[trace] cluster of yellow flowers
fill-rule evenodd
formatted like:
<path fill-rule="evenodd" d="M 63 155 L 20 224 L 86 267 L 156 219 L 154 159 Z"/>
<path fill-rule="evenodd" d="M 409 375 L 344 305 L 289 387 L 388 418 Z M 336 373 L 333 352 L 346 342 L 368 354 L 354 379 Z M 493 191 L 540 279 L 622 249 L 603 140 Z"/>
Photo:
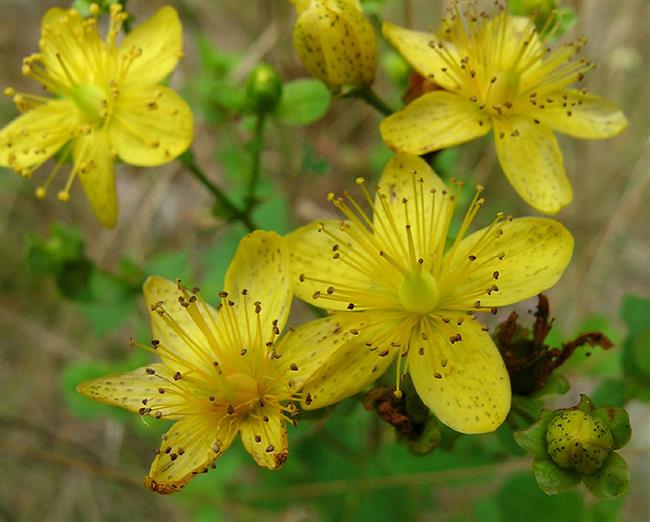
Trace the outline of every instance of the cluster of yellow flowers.
<path fill-rule="evenodd" d="M 534 208 L 554 214 L 571 201 L 571 190 L 553 130 L 583 138 L 604 138 L 620 132 L 627 124 L 621 112 L 608 101 L 569 87 L 593 66 L 573 59 L 581 41 L 554 51 L 546 48 L 532 21 L 500 11 L 490 18 L 469 4 L 464 12 L 454 4 L 437 34 L 416 32 L 385 22 L 384 35 L 432 88 L 381 123 L 382 137 L 395 152 L 376 187 L 356 179 L 358 195 L 329 196 L 342 219 L 313 222 L 285 236 L 257 230 L 242 240 L 228 271 L 217 308 L 210 306 L 196 289 L 153 276 L 143 285 L 154 337 L 149 345 L 135 344 L 157 356 L 161 361 L 136 370 L 83 383 L 78 390 L 86 396 L 150 417 L 177 420 L 162 440 L 145 483 L 160 494 L 179 490 L 196 474 L 207 471 L 240 433 L 244 446 L 259 465 L 275 469 L 288 455 L 286 425 L 299 411 L 323 407 L 357 394 L 394 365 L 396 397 L 401 397 L 400 380 L 409 371 L 419 397 L 443 423 L 464 434 L 494 431 L 510 412 L 511 390 L 508 374 L 495 343 L 475 315 L 527 299 L 555 285 L 570 261 L 574 239 L 561 223 L 544 217 L 517 218 L 499 213 L 488 227 L 470 233 L 471 224 L 484 202 L 480 185 L 453 240 L 448 240 L 461 182 L 444 183 L 419 155 L 483 136 L 492 128 L 500 164 L 515 190 Z M 96 214 L 104 226 L 113 227 L 117 216 L 114 159 L 140 166 L 157 166 L 178 157 L 192 142 L 193 124 L 189 107 L 173 90 L 160 84 L 182 56 L 182 30 L 176 10 L 166 6 L 117 44 L 118 31 L 126 16 L 119 4 L 112 4 L 107 39 L 99 38 L 96 5 L 86 20 L 73 10 L 51 9 L 43 19 L 40 52 L 24 59 L 23 72 L 39 81 L 53 99 L 5 90 L 24 114 L 0 130 L 0 162 L 26 177 L 57 153 L 55 167 L 36 193 L 42 198 L 59 169 L 71 158 L 73 170 L 58 198 L 67 199 L 71 183 L 77 175 Z M 375 34 L 357 0 L 292 0 L 298 13 L 294 36 L 295 48 L 308 71 L 334 89 L 365 89 L 374 81 L 376 54 Z M 294 296 L 329 312 L 282 335 Z"/>

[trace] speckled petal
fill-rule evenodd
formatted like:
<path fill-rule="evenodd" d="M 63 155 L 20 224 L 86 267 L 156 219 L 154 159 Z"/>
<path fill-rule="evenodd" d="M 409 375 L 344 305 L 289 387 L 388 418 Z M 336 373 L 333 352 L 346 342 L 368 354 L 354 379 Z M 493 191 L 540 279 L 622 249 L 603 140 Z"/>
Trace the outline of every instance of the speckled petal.
<path fill-rule="evenodd" d="M 553 132 L 547 127 L 536 123 L 528 117 L 516 115 L 506 117 L 494 118 L 493 124 L 497 154 L 502 168 L 512 186 L 527 203 L 541 212 L 555 214 L 572 201 L 572 189 L 565 172 L 562 155 Z"/>
<path fill-rule="evenodd" d="M 493 431 L 503 422 L 510 408 L 511 394 L 509 377 L 500 354 L 489 334 L 481 330 L 481 325 L 467 319 L 459 327 L 455 319 L 448 324 L 439 319 L 428 320 L 423 330 L 428 338 L 424 341 L 420 331 L 416 331 L 411 344 L 408 357 L 409 369 L 418 395 L 440 420 L 453 429 L 462 433 L 481 433 Z M 449 340 L 459 335 L 462 339 L 453 343 Z"/>
<path fill-rule="evenodd" d="M 284 419 L 281 416 L 279 408 L 274 415 L 270 415 L 264 418 L 255 418 L 250 416 L 245 419 L 240 426 L 240 430 L 242 442 L 247 451 L 254 459 L 258 465 L 272 469 L 277 469 L 287 460 L 288 454 L 288 447 L 287 432 Z"/>
<path fill-rule="evenodd" d="M 41 37 L 39 45 L 42 62 L 50 78 L 54 80 L 58 86 L 68 86 L 93 83 L 95 79 L 93 75 L 97 68 L 95 61 L 101 56 L 106 60 L 106 54 L 95 25 L 91 27 L 81 15 L 74 10 L 67 10 L 56 7 L 48 10 L 43 17 L 41 23 Z"/>
<path fill-rule="evenodd" d="M 380 125 L 380 129 L 384 142 L 394 150 L 420 155 L 425 153 L 463 143 L 484 135 L 490 130 L 490 119 L 480 110 L 476 104 L 457 95 L 442 91 L 434 91 L 421 96 L 402 110 L 384 119 Z"/>
<path fill-rule="evenodd" d="M 159 452 L 152 463 L 149 474 L 145 479 L 145 486 L 161 494 L 168 494 L 176 492 L 183 488 L 195 475 L 207 471 L 212 464 L 231 444 L 237 432 L 238 426 L 223 422 L 219 423 L 219 416 L 189 416 L 175 423 L 164 436 Z"/>
<path fill-rule="evenodd" d="M 355 339 L 355 335 L 350 331 L 359 326 L 359 314 L 347 313 L 341 313 L 314 320 L 303 324 L 287 334 L 278 350 L 282 355 L 281 361 L 290 372 L 290 376 L 296 383 L 296 388 L 299 389 L 318 369 L 322 367 L 330 356 L 344 344 Z"/>
<path fill-rule="evenodd" d="M 352 301 L 356 308 L 371 306 L 387 306 L 394 304 L 386 290 L 387 281 L 374 278 L 373 266 L 368 266 L 366 259 L 359 256 L 360 249 L 355 240 L 341 229 L 349 227 L 355 230 L 356 236 L 368 234 L 357 225 L 348 221 L 326 220 L 301 227 L 286 237 L 291 261 L 292 279 L 296 296 L 318 307 L 333 310 L 348 310 Z M 378 263 L 382 262 L 381 258 L 377 257 Z M 347 300 L 344 295 L 350 296 Z"/>
<path fill-rule="evenodd" d="M 380 377 L 387 369 L 406 344 L 410 334 L 409 321 L 400 316 L 395 318 L 386 313 L 362 312 L 352 312 L 359 322 L 350 324 L 349 328 L 359 333 L 325 358 L 303 387 L 304 409 L 317 409 L 338 402 L 361 391 L 368 385 Z M 324 345 L 330 345 L 331 339 L 324 339 Z"/>
<path fill-rule="evenodd" d="M 573 237 L 561 223 L 547 218 L 530 217 L 517 219 L 498 225 L 502 231 L 482 229 L 463 239 L 455 252 L 450 252 L 445 259 L 440 282 L 441 308 L 450 307 L 471 310 L 476 301 L 487 307 L 508 305 L 530 298 L 555 285 L 570 261 L 573 250 Z"/>
<path fill-rule="evenodd" d="M 360 10 L 356 1 L 343 0 L 313 1 L 299 16 L 294 29 L 294 46 L 302 62 L 311 74 L 331 86 L 350 85 L 363 85 L 371 83 L 374 77 L 376 54 L 375 36 L 371 25 Z"/>
<path fill-rule="evenodd" d="M 0 131 L 0 166 L 9 167 L 18 172 L 31 173 L 54 154 L 67 142 L 74 137 L 75 130 L 79 123 L 79 113 L 74 103 L 66 100 L 54 100 L 30 110 L 14 120 Z"/>
<path fill-rule="evenodd" d="M 193 116 L 188 104 L 174 91 L 164 86 L 154 86 L 150 87 L 136 87 L 125 89 L 118 99 L 108 130 L 112 146 L 124 162 L 139 166 L 156 166 L 173 160 L 188 148 L 193 138 Z"/>
<path fill-rule="evenodd" d="M 183 53 L 182 27 L 176 10 L 168 5 L 157 11 L 155 15 L 135 28 L 125 37 L 120 46 L 120 52 L 124 54 L 128 53 L 134 48 L 142 51 L 129 67 L 124 84 L 129 87 L 135 84 L 146 85 L 153 85 L 162 81 L 176 66 Z"/>
<path fill-rule="evenodd" d="M 80 136 L 75 139 L 73 149 L 73 158 L 78 177 L 81 182 L 88 200 L 94 212 L 104 227 L 111 228 L 115 225 L 118 214 L 118 208 L 114 167 L 114 163 L 107 134 L 98 130 L 90 134 Z"/>
<path fill-rule="evenodd" d="M 179 396 L 169 381 L 173 381 L 173 373 L 163 364 L 157 363 L 129 372 L 105 376 L 82 383 L 77 387 L 78 393 L 97 401 L 126 409 L 133 412 L 154 417 L 163 417 L 169 419 L 179 419 Z"/>
<path fill-rule="evenodd" d="M 388 41 L 410 64 L 418 73 L 429 80 L 433 81 L 447 89 L 453 89 L 457 83 L 443 70 L 449 68 L 449 61 L 443 58 L 443 54 L 434 48 L 440 43 L 439 39 L 433 34 L 406 29 L 387 21 L 383 25 L 383 33 Z M 451 52 L 457 61 L 456 52 L 450 44 L 445 43 L 448 52 Z"/>
<path fill-rule="evenodd" d="M 528 114 L 545 125 L 559 132 L 583 139 L 603 139 L 617 135 L 627 127 L 627 120 L 619 107 L 605 99 L 591 94 L 582 94 L 579 90 L 568 89 L 545 95 L 545 102 L 541 101 L 534 106 L 526 110 Z M 541 105 L 545 106 L 541 109 Z"/>
<path fill-rule="evenodd" d="M 242 328 L 246 323 L 246 314 L 248 314 L 250 323 L 254 329 L 256 322 L 255 315 L 256 301 L 260 304 L 260 321 L 264 337 L 261 342 L 266 342 L 271 335 L 274 326 L 281 330 L 284 326 L 291 307 L 292 287 L 289 257 L 284 239 L 274 232 L 255 231 L 242 239 L 225 277 L 225 289 L 230 299 L 237 304 L 235 310 Z M 245 290 L 247 295 L 245 300 L 241 292 Z M 248 312 L 244 308 L 244 301 L 248 306 Z"/>
<path fill-rule="evenodd" d="M 414 227 L 414 233 L 429 238 L 433 236 L 433 244 L 437 244 L 443 234 L 446 235 L 446 230 L 431 230 L 431 215 L 434 198 L 432 191 L 442 192 L 448 190 L 446 186 L 429 165 L 421 157 L 411 154 L 397 153 L 386 165 L 379 183 L 380 193 L 384 195 L 383 202 L 378 192 L 375 197 L 373 221 L 376 233 L 381 237 L 393 242 L 403 239 L 405 226 L 409 225 Z M 396 239 L 389 223 L 394 222 L 399 233 Z M 408 219 L 405 210 L 404 199 L 408 202 Z M 420 241 L 416 241 L 416 250 L 419 246 Z M 417 252 L 419 256 L 426 254 L 422 252 Z M 390 213 L 390 219 L 387 213 L 387 208 Z"/>
<path fill-rule="evenodd" d="M 162 360 L 171 368 L 182 373 L 199 368 L 210 368 L 213 360 L 218 360 L 217 354 L 213 350 L 213 346 L 193 319 L 188 310 L 179 303 L 179 297 L 184 295 L 178 288 L 177 284 L 158 276 L 150 276 L 145 282 L 143 289 L 147 305 L 150 309 L 152 336 L 162 346 L 156 351 Z M 217 312 L 207 304 L 201 308 L 207 325 L 216 336 L 219 320 Z M 159 313 L 156 307 L 157 303 L 162 303 L 165 313 Z"/>

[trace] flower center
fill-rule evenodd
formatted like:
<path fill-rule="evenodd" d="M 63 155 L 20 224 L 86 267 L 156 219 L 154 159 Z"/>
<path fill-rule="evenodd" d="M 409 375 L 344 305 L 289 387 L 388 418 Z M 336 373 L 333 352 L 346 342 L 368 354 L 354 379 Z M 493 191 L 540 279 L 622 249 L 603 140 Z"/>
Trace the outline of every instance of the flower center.
<path fill-rule="evenodd" d="M 80 111 L 84 120 L 90 124 L 96 124 L 100 122 L 106 114 L 107 96 L 103 89 L 95 85 L 89 84 L 80 84 L 74 86 L 72 90 L 72 97 Z"/>
<path fill-rule="evenodd" d="M 225 383 L 221 391 L 225 400 L 237 407 L 244 405 L 258 399 L 259 395 L 258 386 L 256 380 L 250 375 L 243 373 L 233 373 L 225 377 Z"/>
<path fill-rule="evenodd" d="M 439 295 L 438 286 L 434 277 L 427 272 L 421 272 L 419 273 L 410 273 L 406 275 L 399 288 L 399 300 L 403 308 L 411 313 L 426 314 L 431 312 L 437 307 L 439 300 Z"/>
<path fill-rule="evenodd" d="M 491 108 L 494 106 L 500 107 L 510 105 L 515 101 L 519 91 L 520 80 L 521 74 L 514 70 L 510 69 L 504 71 L 498 75 L 496 81 L 491 86 L 491 90 L 488 86 L 488 92 L 486 98 L 487 105 Z"/>

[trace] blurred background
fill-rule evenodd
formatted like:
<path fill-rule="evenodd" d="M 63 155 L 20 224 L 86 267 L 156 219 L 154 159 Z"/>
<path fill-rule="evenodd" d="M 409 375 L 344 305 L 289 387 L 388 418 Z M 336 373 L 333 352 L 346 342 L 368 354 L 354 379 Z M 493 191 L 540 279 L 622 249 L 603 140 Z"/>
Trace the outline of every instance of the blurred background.
<path fill-rule="evenodd" d="M 75 394 L 75 385 L 86 378 L 145 365 L 149 357 L 127 346 L 130 336 L 145 342 L 150 336 L 139 285 L 151 273 L 200 285 L 205 297 L 215 296 L 244 228 L 228 221 L 211 197 L 178 161 L 152 170 L 117 165 L 120 217 L 115 230 L 101 229 L 76 182 L 69 203 L 34 198 L 36 184 L 3 169 L 0 178 L 0 520 L 101 520 L 256 521 L 385 520 L 490 521 L 531 520 L 640 521 L 650 519 L 650 410 L 624 363 L 624 346 L 630 343 L 632 315 L 647 325 L 647 300 L 650 296 L 650 177 L 648 64 L 650 5 L 646 0 L 568 0 L 561 3 L 576 20 L 564 38 L 587 35 L 589 42 L 582 54 L 599 65 L 586 79 L 586 88 L 619 104 L 629 119 L 629 128 L 620 137 L 600 142 L 559 138 L 574 191 L 574 202 L 557 216 L 572 232 L 576 240 L 575 257 L 560 283 L 548 293 L 555 325 L 549 341 L 559 343 L 587 330 L 605 332 L 617 346 L 609 351 L 577 352 L 562 371 L 572 383 L 571 391 L 548 404 L 556 408 L 574 405 L 580 392 L 589 392 L 598 405 L 626 405 L 633 422 L 633 441 L 621 451 L 632 471 L 632 494 L 622 500 L 596 501 L 582 490 L 549 498 L 536 487 L 528 458 L 514 445 L 508 432 L 458 439 L 452 452 L 439 449 L 420 457 L 395 440 L 392 430 L 355 401 L 344 402 L 327 418 L 305 421 L 290 431 L 290 459 L 280 473 L 257 468 L 238 442 L 210 473 L 196 478 L 182 493 L 162 498 L 141 485 L 161 435 L 169 426 L 89 401 Z M 285 0 L 169 0 L 184 20 L 185 56 L 170 82 L 191 103 L 196 119 L 195 158 L 209 176 L 239 202 L 244 196 L 250 164 L 251 118 L 239 115 L 245 76 L 260 60 L 275 66 L 285 82 L 307 77 L 292 48 L 293 8 Z M 301 223 L 335 214 L 325 200 L 326 193 L 351 188 L 357 175 L 376 179 L 390 155 L 378 135 L 379 114 L 358 100 L 320 96 L 306 126 L 288 116 L 269 121 L 262 158 L 261 202 L 253 216 L 260 227 L 285 233 Z M 518 216 L 534 214 L 504 180 L 489 137 L 439 154 L 435 165 L 440 174 L 487 185 L 486 203 L 476 226 L 489 222 L 498 210 Z M 21 58 L 36 50 L 41 17 L 48 7 L 67 4 L 41 0 L 3 0 L 0 21 L 0 73 L 3 85 L 34 93 L 39 86 L 20 75 Z M 374 22 L 381 17 L 418 29 L 436 27 L 445 3 L 441 0 L 376 0 L 362 3 Z M 398 106 L 409 76 L 406 66 L 382 40 L 376 88 L 393 106 Z M 128 0 L 136 24 L 150 17 L 163 2 Z M 0 101 L 0 124 L 5 125 L 17 113 L 7 97 Z M 310 310 L 295 305 L 293 324 L 310 317 Z M 517 308 L 525 322 L 533 299 Z M 38 181 L 47 174 L 47 167 L 34 175 Z M 647 342 L 641 348 L 647 370 Z"/>

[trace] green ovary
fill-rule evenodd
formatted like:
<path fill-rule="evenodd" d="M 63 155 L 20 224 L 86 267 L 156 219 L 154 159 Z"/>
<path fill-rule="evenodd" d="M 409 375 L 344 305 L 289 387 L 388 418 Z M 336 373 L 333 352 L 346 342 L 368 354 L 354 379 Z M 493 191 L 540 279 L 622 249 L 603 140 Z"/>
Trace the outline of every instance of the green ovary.
<path fill-rule="evenodd" d="M 488 109 L 491 110 L 493 106 L 502 106 L 508 103 L 513 103 L 517 97 L 519 91 L 520 81 L 520 74 L 511 70 L 506 70 L 497 76 L 497 80 L 488 90 L 487 95 Z"/>
<path fill-rule="evenodd" d="M 226 382 L 222 391 L 224 399 L 236 406 L 243 405 L 259 397 L 257 381 L 251 376 L 245 373 L 233 373 L 226 376 L 225 380 Z"/>
<path fill-rule="evenodd" d="M 430 274 L 425 272 L 407 274 L 404 279 L 399 289 L 399 299 L 403 308 L 409 312 L 421 314 L 427 314 L 433 311 L 437 307 L 439 300 L 439 295 L 438 286 L 434 277 Z"/>
<path fill-rule="evenodd" d="M 589 474 L 599 470 L 613 446 L 613 437 L 608 427 L 599 419 L 591 416 L 581 411 L 576 410 L 562 413 L 554 418 L 547 431 L 547 452 L 555 464 L 565 469 L 571 469 L 583 474 Z"/>
<path fill-rule="evenodd" d="M 81 84 L 75 86 L 72 90 L 72 97 L 76 104 L 85 121 L 90 124 L 95 124 L 99 122 L 103 119 L 103 114 L 106 108 L 107 96 L 103 89 L 95 85 L 89 84 Z"/>

